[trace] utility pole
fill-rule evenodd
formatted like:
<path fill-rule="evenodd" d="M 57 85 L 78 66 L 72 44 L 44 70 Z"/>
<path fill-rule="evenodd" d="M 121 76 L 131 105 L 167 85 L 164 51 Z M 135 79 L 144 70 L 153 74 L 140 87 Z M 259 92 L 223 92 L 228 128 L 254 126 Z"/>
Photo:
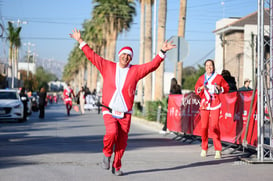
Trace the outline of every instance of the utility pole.
<path fill-rule="evenodd" d="M 185 37 L 185 33 L 186 17 L 186 10 L 187 0 L 180 0 L 180 11 L 178 27 L 178 37 L 180 37 L 184 38 Z M 175 76 L 179 84 L 182 86 L 182 77 L 183 63 L 182 61 L 178 61 L 176 66 L 175 69 Z"/>
<path fill-rule="evenodd" d="M 35 46 L 36 45 L 30 42 L 27 43 L 24 43 L 25 46 L 27 46 L 27 81 L 29 78 L 29 70 L 30 56 L 31 51 L 30 48 L 31 46 Z"/>

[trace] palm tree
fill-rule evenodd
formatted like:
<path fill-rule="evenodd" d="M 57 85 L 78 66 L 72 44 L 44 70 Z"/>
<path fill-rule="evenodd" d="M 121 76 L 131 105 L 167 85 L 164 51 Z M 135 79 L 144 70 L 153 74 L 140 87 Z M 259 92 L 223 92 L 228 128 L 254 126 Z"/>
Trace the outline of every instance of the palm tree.
<path fill-rule="evenodd" d="M 14 87 L 14 77 L 15 73 L 18 74 L 15 71 L 15 62 L 17 62 L 16 57 L 17 59 L 16 53 L 18 52 L 17 50 L 21 45 L 20 35 L 21 27 L 15 28 L 13 27 L 12 22 L 8 22 L 8 39 L 10 44 L 9 47 L 9 60 L 8 77 L 12 77 L 12 84 L 11 86 L 9 81 L 9 87 L 15 88 Z"/>
<path fill-rule="evenodd" d="M 84 38 L 88 43 L 94 50 L 97 53 L 102 56 L 104 56 L 104 50 L 103 52 L 106 42 L 106 41 L 103 35 L 103 31 L 102 29 L 103 25 L 103 21 L 100 19 L 95 19 L 97 20 L 91 19 L 90 21 L 86 21 L 84 24 Z M 99 73 L 97 69 L 93 64 L 89 63 L 87 63 L 87 86 L 89 89 L 90 87 L 92 91 L 94 89 L 97 87 L 97 84 Z M 100 79 L 101 81 L 103 80 L 101 79 Z"/>
<path fill-rule="evenodd" d="M 115 55 L 116 43 L 117 35 L 124 30 L 128 30 L 133 20 L 133 15 L 135 14 L 134 1 L 114 0 L 92 0 L 95 4 L 93 12 L 92 22 L 84 24 L 84 29 L 83 36 L 88 43 L 93 47 L 96 52 L 102 56 L 111 60 L 114 60 Z M 83 80 L 75 80 L 74 76 L 79 78 L 77 79 L 84 79 L 78 76 L 77 77 L 78 73 L 84 71 L 79 71 L 79 67 L 81 70 L 85 69 L 83 65 L 84 61 L 82 59 L 81 55 L 78 54 L 76 50 L 73 50 L 70 55 L 68 64 L 66 65 L 64 70 L 63 79 L 69 82 L 75 83 Z M 94 66 L 91 66 L 92 75 L 98 75 L 98 73 Z M 90 66 L 88 69 L 89 70 L 88 81 L 91 81 L 90 74 Z M 96 78 L 93 82 L 92 78 L 92 85 L 96 85 Z M 107 51 L 104 51 L 106 46 L 107 47 Z M 102 53 L 107 52 L 107 54 Z M 79 61 L 81 62 L 79 65 Z M 70 75 L 74 75 L 73 77 Z"/>
<path fill-rule="evenodd" d="M 20 27 L 17 29 L 18 33 L 18 38 L 16 38 L 15 45 L 15 53 L 14 68 L 14 74 L 17 81 L 18 79 L 18 63 L 19 55 L 18 57 L 19 53 L 19 49 L 21 46 L 21 40 L 19 35 L 21 30 L 21 27 Z M 17 82 L 16 80 L 16 87 L 18 87 Z"/>
<path fill-rule="evenodd" d="M 106 53 L 107 53 L 105 57 L 106 58 L 110 60 L 114 60 L 115 58 L 116 46 L 116 42 L 118 34 L 130 28 L 130 24 L 133 22 L 133 15 L 135 15 L 135 4 L 133 1 L 123 0 L 92 0 L 95 4 L 93 12 L 93 18 L 95 19 L 99 18 L 104 20 L 104 25 L 103 27 L 106 39 Z"/>
<path fill-rule="evenodd" d="M 157 50 L 159 50 L 162 46 L 163 41 L 164 43 L 165 38 L 165 34 L 166 18 L 167 4 L 167 0 L 160 0 L 159 3 L 159 8 L 158 13 L 159 11 L 158 18 L 158 26 L 157 45 Z M 164 76 L 164 64 L 163 62 L 157 70 L 156 69 L 155 86 L 155 100 L 160 100 L 163 98 L 163 94 Z"/>
<path fill-rule="evenodd" d="M 63 75 L 63 80 L 66 82 L 70 82 L 74 80 L 75 80 L 77 73 L 78 75 L 79 65 L 80 65 L 78 61 L 79 61 L 81 55 L 79 54 L 82 53 L 77 46 L 75 46 L 71 52 L 68 59 L 68 63 L 65 65 Z"/>

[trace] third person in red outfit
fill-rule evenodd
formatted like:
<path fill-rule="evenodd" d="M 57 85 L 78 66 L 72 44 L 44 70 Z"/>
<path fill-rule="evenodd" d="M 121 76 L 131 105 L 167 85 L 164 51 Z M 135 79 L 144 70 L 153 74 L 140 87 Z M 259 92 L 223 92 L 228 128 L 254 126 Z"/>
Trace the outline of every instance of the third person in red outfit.
<path fill-rule="evenodd" d="M 72 98 L 75 98 L 75 95 L 73 90 L 70 86 L 70 84 L 67 84 L 67 86 L 64 91 L 63 93 L 65 105 L 66 105 L 67 115 L 70 116 L 70 111 L 72 107 Z"/>
<path fill-rule="evenodd" d="M 215 68 L 214 61 L 210 59 L 205 61 L 205 67 L 206 73 L 200 76 L 195 86 L 195 93 L 200 96 L 201 100 L 200 103 L 201 125 L 201 133 L 202 143 L 201 145 L 202 149 L 201 153 L 201 157 L 206 157 L 208 148 L 208 127 L 212 132 L 212 137 L 215 150 L 215 158 L 217 159 L 221 158 L 221 153 L 222 147 L 220 137 L 219 120 L 221 103 L 220 101 L 219 94 L 229 92 L 229 86 L 228 84 L 221 75 L 215 72 Z"/>

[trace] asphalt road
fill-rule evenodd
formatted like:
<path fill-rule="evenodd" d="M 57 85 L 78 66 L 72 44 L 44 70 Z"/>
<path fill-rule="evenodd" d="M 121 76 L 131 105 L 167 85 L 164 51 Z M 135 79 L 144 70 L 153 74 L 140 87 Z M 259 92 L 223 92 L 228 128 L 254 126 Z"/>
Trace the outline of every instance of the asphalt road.
<path fill-rule="evenodd" d="M 0 181 L 7 181 L 104 181 L 115 180 L 146 181 L 151 180 L 174 181 L 178 180 L 189 181 L 194 181 L 198 180 L 207 181 L 225 181 L 238 180 L 242 181 L 273 180 L 273 164 L 250 164 L 239 159 L 239 157 L 245 156 L 248 152 L 237 151 L 232 148 L 224 147 L 223 158 L 219 160 L 214 160 L 214 154 L 213 147 L 210 147 L 207 158 L 200 158 L 200 141 L 189 142 L 190 140 L 184 142 L 176 140 L 174 134 L 162 135 L 158 133 L 160 126 L 156 124 L 133 118 L 128 142 L 128 146 L 122 161 L 122 169 L 125 175 L 120 177 L 113 175 L 110 170 L 104 170 L 100 168 L 100 162 L 102 159 L 102 140 L 105 131 L 102 116 L 93 111 L 81 115 L 73 110 L 71 116 L 67 117 L 65 113 L 65 109 L 63 104 L 53 104 L 46 108 L 45 119 L 41 121 L 38 117 L 38 113 L 33 113 L 27 122 L 23 123 L 8 123 L 4 122 L 0 123 Z"/>

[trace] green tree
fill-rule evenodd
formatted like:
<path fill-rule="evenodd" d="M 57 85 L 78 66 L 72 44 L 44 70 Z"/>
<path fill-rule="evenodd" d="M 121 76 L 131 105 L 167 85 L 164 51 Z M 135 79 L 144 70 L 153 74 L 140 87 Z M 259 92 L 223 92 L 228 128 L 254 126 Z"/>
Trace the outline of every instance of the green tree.
<path fill-rule="evenodd" d="M 195 85 L 199 77 L 203 74 L 204 74 L 205 70 L 204 66 L 201 66 L 199 64 L 197 70 L 195 67 L 189 66 L 191 67 L 186 67 L 183 69 L 183 73 L 182 86 L 183 89 L 194 90 Z"/>
<path fill-rule="evenodd" d="M 84 31 L 82 31 L 82 35 L 84 39 L 88 42 L 95 51 L 102 56 L 110 60 L 114 60 L 115 54 L 117 35 L 125 30 L 128 30 L 133 20 L 133 15 L 135 15 L 135 4 L 133 1 L 117 0 L 93 0 L 94 5 L 94 9 L 92 13 L 92 20 L 84 22 Z M 68 64 L 64 67 L 63 80 L 67 82 L 78 84 L 82 82 L 83 76 L 82 76 L 85 71 L 86 66 L 89 73 L 87 80 L 90 81 L 90 74 L 91 70 L 84 56 L 77 51 L 80 51 L 76 45 L 75 48 L 71 52 L 68 59 Z M 95 75 L 99 75 L 94 71 L 92 71 Z M 106 54 L 102 53 L 106 51 Z M 93 70 L 95 68 L 91 66 Z M 96 79 L 93 80 L 96 81 Z"/>
<path fill-rule="evenodd" d="M 101 20 L 103 21 L 103 25 L 104 35 L 106 38 L 106 54 L 105 58 L 109 59 L 110 60 L 114 60 L 115 58 L 116 46 L 116 41 L 119 33 L 129 29 L 131 24 L 133 21 L 133 17 L 136 13 L 135 8 L 135 4 L 133 1 L 125 0 L 93 0 L 94 4 L 95 4 L 93 12 L 93 17 L 96 21 L 96 19 Z"/>
<path fill-rule="evenodd" d="M 92 47 L 94 51 L 103 57 L 104 57 L 104 51 L 106 43 L 105 37 L 103 35 L 103 29 L 102 31 L 103 24 L 103 20 L 101 19 L 93 19 L 90 21 L 85 21 L 84 26 L 83 24 L 84 29 L 83 36 L 84 40 Z M 91 90 L 95 89 L 97 87 L 97 83 L 99 80 L 99 74 L 98 70 L 93 64 L 88 61 L 87 62 L 86 66 L 87 68 L 87 87 Z"/>
<path fill-rule="evenodd" d="M 9 85 L 9 87 L 14 87 L 14 76 L 16 75 L 17 78 L 17 66 L 18 62 L 17 57 L 18 59 L 17 53 L 18 55 L 18 49 L 21 45 L 21 41 L 20 37 L 21 27 L 16 28 L 14 27 L 13 26 L 12 22 L 8 22 L 8 36 L 7 38 L 9 42 L 9 60 L 8 77 L 12 77 L 12 85 Z"/>
<path fill-rule="evenodd" d="M 48 85 L 48 82 L 53 81 L 54 81 L 58 80 L 57 76 L 49 72 L 44 70 L 43 67 L 38 67 L 36 70 L 36 78 L 38 85 L 37 83 L 37 87 L 35 87 L 35 90 L 39 90 L 42 87 L 46 87 L 47 89 Z"/>

